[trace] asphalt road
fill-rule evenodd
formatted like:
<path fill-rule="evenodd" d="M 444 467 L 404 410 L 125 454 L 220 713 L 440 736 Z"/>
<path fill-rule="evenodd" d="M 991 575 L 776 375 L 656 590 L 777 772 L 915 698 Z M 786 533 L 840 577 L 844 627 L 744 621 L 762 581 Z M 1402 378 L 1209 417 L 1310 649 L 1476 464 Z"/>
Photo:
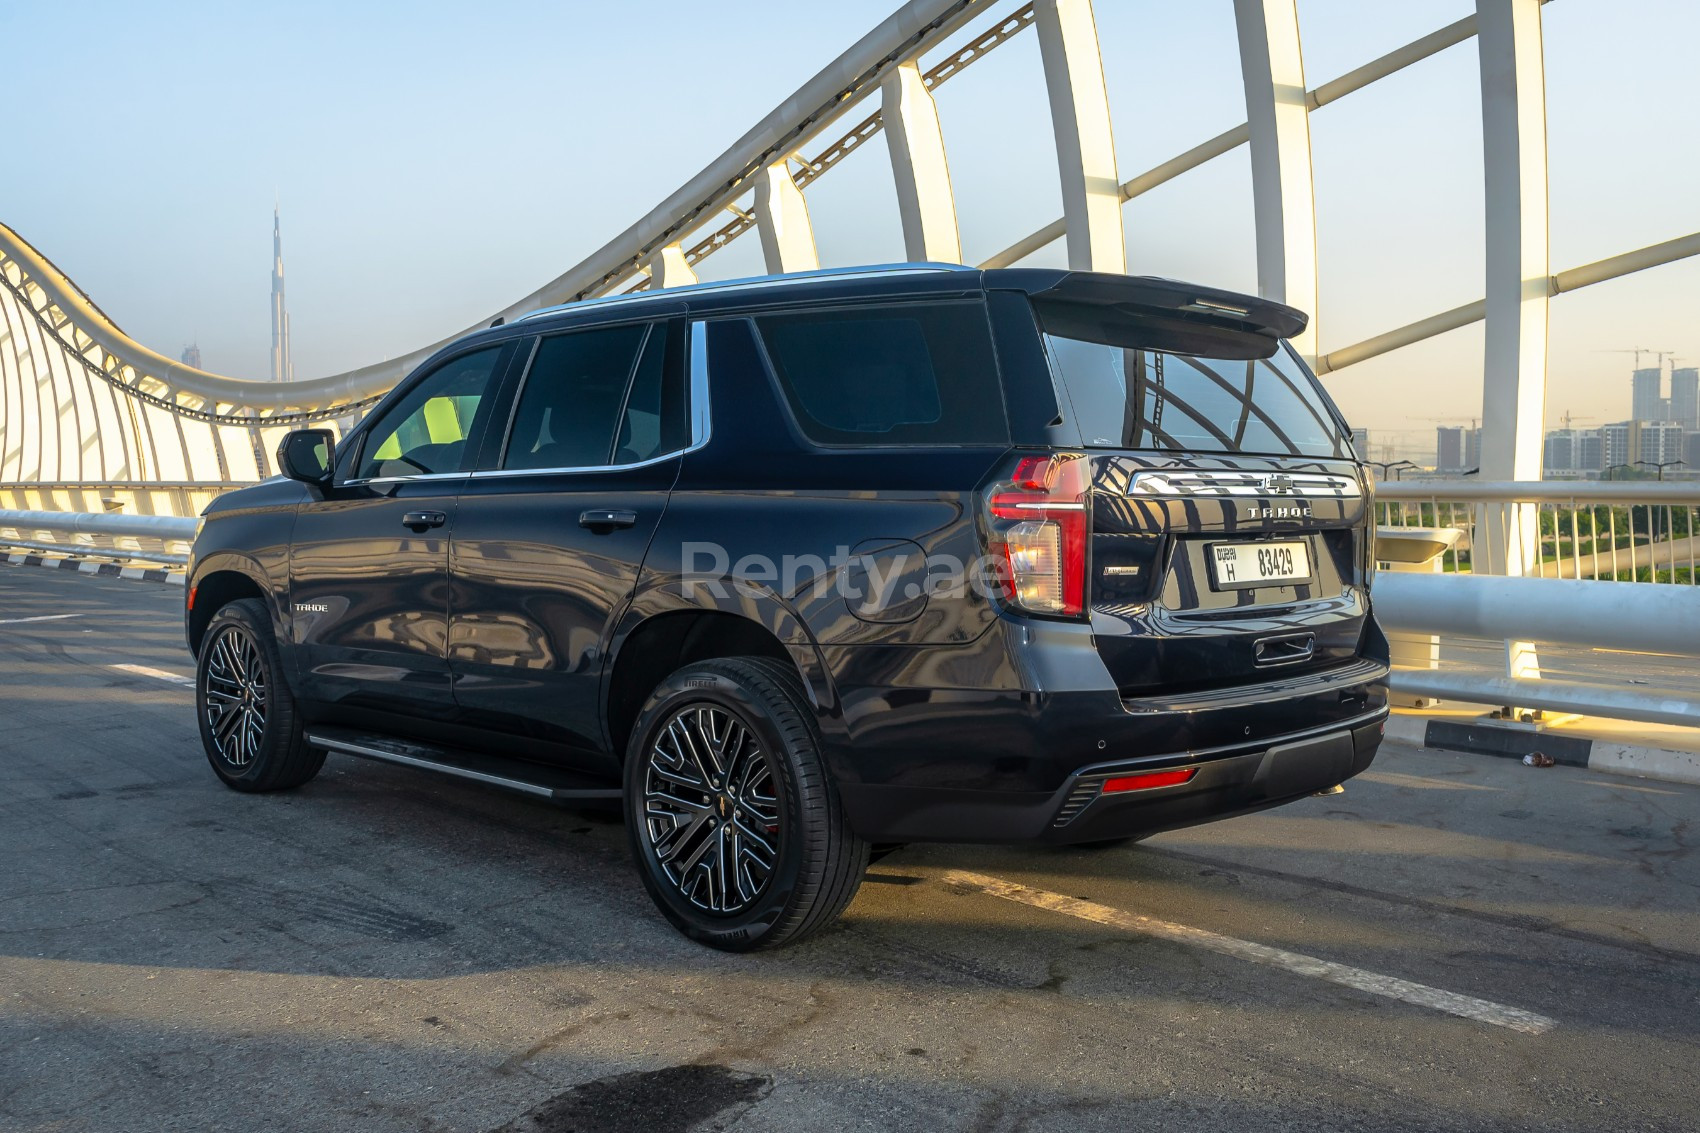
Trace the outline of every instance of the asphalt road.
<path fill-rule="evenodd" d="M 11 1130 L 843 1130 L 1694 1130 L 1700 1118 L 1700 864 L 1689 851 L 1700 827 L 1700 790 L 1392 745 L 1346 793 L 1110 851 L 914 846 L 880 862 L 837 929 L 781 953 L 728 957 L 685 942 L 649 906 L 612 821 L 414 772 L 334 757 L 317 780 L 292 795 L 240 796 L 217 784 L 194 736 L 190 690 L 150 673 L 188 675 L 174 586 L 0 566 L 0 1128 Z"/>

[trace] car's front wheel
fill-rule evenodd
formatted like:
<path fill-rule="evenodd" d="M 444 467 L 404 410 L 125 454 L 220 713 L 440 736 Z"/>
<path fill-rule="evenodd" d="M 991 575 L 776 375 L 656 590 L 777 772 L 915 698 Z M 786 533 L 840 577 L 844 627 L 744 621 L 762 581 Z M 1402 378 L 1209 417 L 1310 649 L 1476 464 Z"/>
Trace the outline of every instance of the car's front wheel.
<path fill-rule="evenodd" d="M 652 693 L 635 725 L 626 760 L 625 791 L 629 838 L 646 887 L 663 914 L 688 937 L 720 949 L 743 951 L 797 941 L 832 922 L 855 895 L 868 864 L 869 846 L 849 829 L 821 756 L 821 743 L 799 676 L 788 666 L 767 658 L 746 657 L 700 662 L 679 669 Z"/>
<path fill-rule="evenodd" d="M 196 671 L 196 706 L 201 738 L 213 770 L 226 785 L 243 792 L 263 792 L 297 787 L 315 777 L 324 762 L 325 751 L 308 747 L 288 685 L 283 678 L 282 663 L 265 604 L 257 599 L 240 599 L 223 606 L 213 615 L 198 653 Z"/>

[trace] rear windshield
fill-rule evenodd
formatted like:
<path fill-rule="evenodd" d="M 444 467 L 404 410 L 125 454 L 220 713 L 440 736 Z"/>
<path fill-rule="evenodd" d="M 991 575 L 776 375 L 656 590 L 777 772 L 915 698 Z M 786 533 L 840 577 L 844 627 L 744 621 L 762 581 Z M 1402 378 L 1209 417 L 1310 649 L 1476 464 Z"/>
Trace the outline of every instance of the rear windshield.
<path fill-rule="evenodd" d="M 1068 398 L 1085 447 L 1347 458 L 1350 449 L 1327 402 L 1310 375 L 1286 345 L 1252 335 L 1210 331 L 1170 320 L 1146 319 L 1117 312 L 1114 308 L 1071 304 L 1036 305 L 1059 395 Z"/>
<path fill-rule="evenodd" d="M 985 312 L 981 304 L 943 301 L 793 312 L 755 318 L 787 400 L 801 429 L 812 441 L 832 445 L 958 445 L 1008 442 L 1008 431 Z"/>

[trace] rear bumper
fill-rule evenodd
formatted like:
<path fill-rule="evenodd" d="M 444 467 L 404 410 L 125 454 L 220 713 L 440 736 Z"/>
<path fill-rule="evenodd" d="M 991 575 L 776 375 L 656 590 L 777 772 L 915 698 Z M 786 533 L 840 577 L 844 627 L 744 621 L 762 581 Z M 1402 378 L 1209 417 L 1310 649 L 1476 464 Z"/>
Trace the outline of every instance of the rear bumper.
<path fill-rule="evenodd" d="M 1044 694 L 939 693 L 905 707 L 899 698 L 883 697 L 877 724 L 838 753 L 839 788 L 851 825 L 872 841 L 1043 842 L 1076 843 L 1127 837 L 1206 822 L 1285 803 L 1342 782 L 1368 768 L 1379 746 L 1387 713 L 1386 665 L 1364 658 L 1332 672 L 1161 701 L 1124 701 L 1112 691 Z M 1113 778 L 1170 768 L 1195 771 L 1186 782 L 1139 791 L 1104 793 L 1102 784 Z M 881 736 L 906 739 L 901 748 L 880 743 Z"/>
<path fill-rule="evenodd" d="M 1074 778 L 1038 838 L 1053 843 L 1081 843 L 1153 833 L 1247 813 L 1302 798 L 1345 781 L 1370 767 L 1381 742 L 1387 713 L 1384 709 L 1354 727 L 1325 729 L 1287 737 L 1259 749 L 1196 753 L 1170 760 L 1168 765 L 1196 770 L 1185 784 L 1123 793 L 1105 793 L 1104 784 L 1133 770 L 1155 770 L 1151 761 L 1143 761 L 1136 769 L 1121 765 L 1087 768 Z"/>

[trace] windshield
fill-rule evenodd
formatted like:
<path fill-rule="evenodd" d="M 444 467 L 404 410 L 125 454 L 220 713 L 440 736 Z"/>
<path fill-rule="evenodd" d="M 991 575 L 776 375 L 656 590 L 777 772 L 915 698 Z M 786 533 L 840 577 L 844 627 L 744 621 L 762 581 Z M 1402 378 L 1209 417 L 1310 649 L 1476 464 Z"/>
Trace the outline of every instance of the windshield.
<path fill-rule="evenodd" d="M 1083 312 L 1040 309 L 1040 320 L 1059 395 L 1068 398 L 1085 447 L 1350 458 L 1349 445 L 1315 381 L 1287 346 L 1249 335 L 1198 335 L 1097 308 L 1090 318 L 1079 317 Z"/>

